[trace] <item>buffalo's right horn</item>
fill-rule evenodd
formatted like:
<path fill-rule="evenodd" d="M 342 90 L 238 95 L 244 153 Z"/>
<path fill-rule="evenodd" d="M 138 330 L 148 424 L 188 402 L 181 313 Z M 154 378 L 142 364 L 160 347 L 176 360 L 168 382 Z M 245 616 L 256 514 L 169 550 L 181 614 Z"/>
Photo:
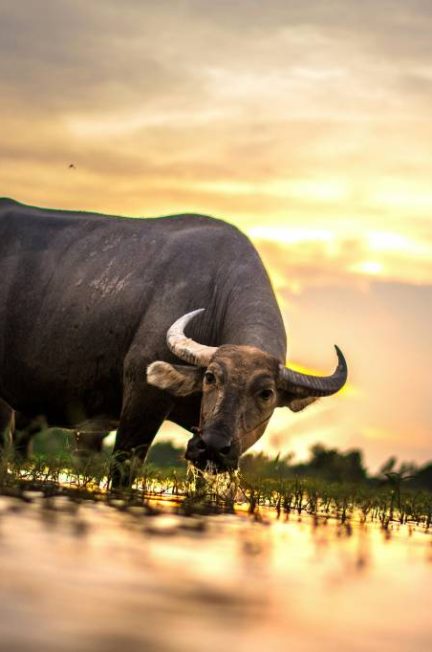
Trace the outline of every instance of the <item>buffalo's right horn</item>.
<path fill-rule="evenodd" d="M 167 330 L 167 344 L 170 351 L 184 361 L 191 364 L 202 367 L 207 367 L 211 359 L 218 347 L 213 347 L 200 344 L 185 336 L 184 331 L 189 322 L 197 315 L 203 312 L 205 309 L 199 309 L 191 312 L 187 313 L 175 321 L 171 327 Z"/>
<path fill-rule="evenodd" d="M 335 347 L 338 358 L 338 364 L 334 373 L 329 376 L 322 377 L 304 374 L 292 370 L 281 365 L 280 369 L 279 382 L 282 388 L 295 394 L 313 397 L 329 396 L 339 391 L 344 385 L 347 379 L 347 365 L 342 352 L 336 345 Z"/>

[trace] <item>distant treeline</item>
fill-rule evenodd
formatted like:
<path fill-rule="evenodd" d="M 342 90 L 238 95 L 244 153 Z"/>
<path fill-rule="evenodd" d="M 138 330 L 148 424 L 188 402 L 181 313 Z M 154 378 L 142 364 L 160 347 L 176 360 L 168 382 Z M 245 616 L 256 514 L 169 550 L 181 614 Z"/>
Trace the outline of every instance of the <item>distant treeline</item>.
<path fill-rule="evenodd" d="M 369 475 L 363 462 L 363 455 L 361 451 L 356 449 L 342 452 L 334 448 L 327 448 L 323 445 L 317 444 L 311 447 L 309 460 L 302 463 L 293 463 L 293 455 L 271 457 L 263 453 L 244 455 L 240 460 L 240 470 L 250 477 L 262 478 L 285 479 L 296 477 L 311 477 L 326 481 L 342 483 L 377 483 L 385 481 L 403 481 L 409 486 L 432 490 L 432 461 L 420 466 L 404 463 L 398 464 L 397 459 L 392 457 L 385 462 L 375 476 Z M 169 442 L 160 442 L 153 445 L 149 453 L 148 462 L 158 467 L 185 467 L 184 449 L 176 446 Z"/>

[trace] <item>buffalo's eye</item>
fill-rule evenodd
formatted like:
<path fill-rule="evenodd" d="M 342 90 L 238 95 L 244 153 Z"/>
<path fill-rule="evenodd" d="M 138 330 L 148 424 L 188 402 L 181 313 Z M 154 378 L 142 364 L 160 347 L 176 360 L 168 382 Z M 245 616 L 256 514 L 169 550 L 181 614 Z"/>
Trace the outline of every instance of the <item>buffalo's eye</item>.
<path fill-rule="evenodd" d="M 259 398 L 264 401 L 266 402 L 270 400 L 273 396 L 273 390 L 269 389 L 264 389 L 259 392 Z"/>
<path fill-rule="evenodd" d="M 208 371 L 206 371 L 204 375 L 205 381 L 208 384 L 213 384 L 216 382 L 216 378 L 214 374 L 212 372 Z"/>

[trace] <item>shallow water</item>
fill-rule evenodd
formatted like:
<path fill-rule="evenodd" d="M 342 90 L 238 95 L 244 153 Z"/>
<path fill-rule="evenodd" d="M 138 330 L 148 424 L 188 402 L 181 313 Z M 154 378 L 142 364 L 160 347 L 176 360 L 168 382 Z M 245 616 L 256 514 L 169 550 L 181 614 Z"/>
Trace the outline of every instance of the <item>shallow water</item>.
<path fill-rule="evenodd" d="M 432 649 L 432 624 L 430 603 L 432 580 L 432 535 L 406 526 L 385 533 L 375 525 L 344 527 L 331 522 L 317 527 L 309 517 L 282 522 L 267 514 L 260 523 L 243 514 L 196 517 L 179 517 L 166 508 L 162 515 L 150 516 L 140 507 L 125 512 L 102 501 L 75 503 L 63 496 L 48 500 L 32 493 L 30 503 L 0 496 L 0 650 L 10 652 L 61 652 L 210 651 L 291 650 L 301 652 L 334 650 L 427 652 Z"/>

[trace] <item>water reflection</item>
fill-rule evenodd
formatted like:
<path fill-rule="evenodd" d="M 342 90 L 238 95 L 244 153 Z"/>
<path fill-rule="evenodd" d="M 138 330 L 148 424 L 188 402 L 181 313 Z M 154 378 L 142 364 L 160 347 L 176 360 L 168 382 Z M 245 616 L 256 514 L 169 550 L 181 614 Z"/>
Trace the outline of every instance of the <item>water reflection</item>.
<path fill-rule="evenodd" d="M 74 502 L 62 495 L 48 499 L 33 492 L 25 501 L 0 496 L 0 649 L 9 652 L 51 652 L 186 651 L 235 649 L 240 652 L 264 650 L 332 651 L 337 647 L 354 652 L 430 650 L 431 633 L 429 600 L 432 577 L 431 536 L 416 528 L 394 527 L 389 538 L 374 524 L 360 526 L 319 524 L 308 518 L 277 521 L 270 514 L 257 523 L 244 514 L 195 517 L 178 516 L 171 505 L 165 505 L 165 513 L 152 515 L 154 510 L 139 506 L 126 510 L 122 504 L 108 506 L 104 501 Z"/>

